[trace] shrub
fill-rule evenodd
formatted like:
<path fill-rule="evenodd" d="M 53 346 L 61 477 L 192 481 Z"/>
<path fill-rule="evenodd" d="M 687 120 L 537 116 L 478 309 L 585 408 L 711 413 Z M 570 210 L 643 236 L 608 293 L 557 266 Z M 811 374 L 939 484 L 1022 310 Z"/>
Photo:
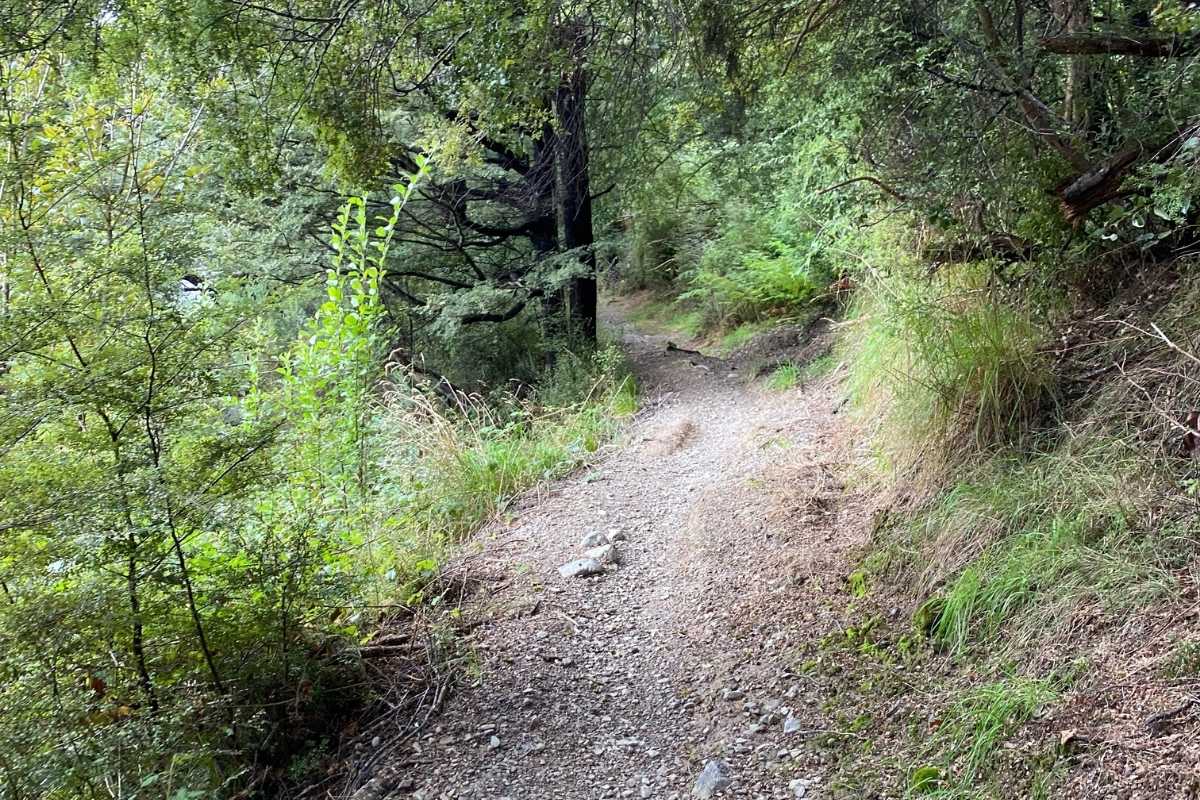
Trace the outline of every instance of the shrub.
<path fill-rule="evenodd" d="M 70 321 L 88 346 L 99 383 L 49 371 L 38 358 L 8 363 L 5 400 L 26 411 L 0 421 L 8 456 L 0 460 L 0 515 L 6 526 L 0 556 L 4 590 L 0 599 L 0 708 L 0 793 L 52 799 L 109 795 L 145 800 L 232 796 L 280 787 L 286 763 L 300 752 L 319 762 L 321 744 L 367 695 L 358 646 L 385 613 L 420 597 L 448 543 L 474 529 L 518 493 L 579 463 L 598 448 L 620 414 L 632 410 L 633 387 L 611 354 L 601 353 L 550 376 L 551 403 L 512 399 L 497 410 L 476 399 L 447 410 L 406 380 L 380 391 L 387 340 L 379 288 L 401 205 L 413 186 L 398 186 L 390 213 L 370 219 L 365 198 L 347 203 L 334 225 L 332 266 L 321 278 L 322 295 L 310 318 L 282 349 L 233 292 L 187 305 L 176 302 L 178 278 L 152 272 L 174 260 L 138 258 L 139 270 L 106 269 L 89 288 L 112 294 L 111 313 L 96 315 L 85 306 Z M 45 346 L 69 352 L 70 341 Z"/>
<path fill-rule="evenodd" d="M 695 304 L 704 314 L 708 327 L 727 327 L 793 313 L 808 304 L 829 284 L 832 273 L 819 240 L 814 236 L 796 233 L 787 238 L 773 238 L 760 220 L 744 219 L 729 224 L 718 239 L 708 245 L 698 266 L 685 274 L 687 290 L 680 295 L 683 300 Z"/>

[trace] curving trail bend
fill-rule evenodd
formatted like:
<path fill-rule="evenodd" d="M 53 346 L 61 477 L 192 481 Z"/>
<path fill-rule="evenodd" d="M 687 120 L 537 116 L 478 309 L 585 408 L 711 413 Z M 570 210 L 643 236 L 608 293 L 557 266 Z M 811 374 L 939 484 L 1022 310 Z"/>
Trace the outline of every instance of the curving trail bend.
<path fill-rule="evenodd" d="M 786 798 L 822 796 L 823 757 L 805 746 L 805 729 L 820 727 L 819 703 L 789 657 L 797 642 L 837 626 L 832 595 L 843 577 L 843 553 L 862 540 L 864 524 L 837 478 L 836 399 L 824 381 L 787 392 L 770 392 L 728 364 L 666 350 L 667 337 L 630 330 L 619 307 L 607 309 L 608 325 L 620 331 L 643 390 L 643 410 L 615 448 L 597 463 L 518 505 L 508 519 L 487 529 L 468 547 L 458 568 L 483 579 L 484 588 L 469 599 L 467 613 L 482 620 L 468 642 L 478 655 L 478 679 L 458 691 L 439 717 L 394 767 L 404 777 L 385 797 L 522 799 L 691 798 L 707 761 L 718 760 L 725 766 L 713 787 L 721 797 Z M 619 538 L 620 565 L 599 576 L 563 578 L 559 566 L 582 555 L 581 539 L 595 531 Z"/>

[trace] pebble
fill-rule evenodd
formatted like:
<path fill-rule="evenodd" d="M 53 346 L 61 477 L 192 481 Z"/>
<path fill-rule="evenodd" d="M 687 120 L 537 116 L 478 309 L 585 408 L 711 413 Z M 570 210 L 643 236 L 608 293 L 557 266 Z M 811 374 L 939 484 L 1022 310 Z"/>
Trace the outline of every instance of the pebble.
<path fill-rule="evenodd" d="M 609 543 L 609 539 L 603 532 L 595 531 L 584 536 L 580 545 L 582 549 L 588 549 L 605 545 Z"/>
<path fill-rule="evenodd" d="M 803 779 L 796 779 L 789 782 L 788 786 L 792 796 L 798 800 L 806 797 L 811 781 Z"/>
<path fill-rule="evenodd" d="M 597 561 L 603 564 L 610 563 L 614 564 L 619 563 L 619 552 L 612 544 L 607 544 L 589 549 L 584 553 L 586 557 Z"/>

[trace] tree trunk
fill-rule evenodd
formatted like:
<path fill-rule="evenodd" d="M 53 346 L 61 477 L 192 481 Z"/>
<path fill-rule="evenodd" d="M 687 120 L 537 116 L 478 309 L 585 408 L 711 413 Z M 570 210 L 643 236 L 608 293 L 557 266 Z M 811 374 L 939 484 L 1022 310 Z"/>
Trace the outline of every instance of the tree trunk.
<path fill-rule="evenodd" d="M 593 343 L 596 338 L 597 310 L 597 284 L 589 168 L 589 155 L 586 125 L 586 75 L 582 66 L 577 66 L 558 88 L 555 98 L 555 113 L 557 124 L 557 170 L 555 199 L 562 249 L 575 252 L 583 267 L 583 273 L 570 281 L 566 294 L 570 335 Z"/>
<path fill-rule="evenodd" d="M 1068 61 L 1064 78 L 1064 94 L 1062 116 L 1075 131 L 1085 130 L 1088 126 L 1090 72 L 1086 55 L 1073 55 Z M 1087 30 L 1091 23 L 1090 0 L 1059 0 L 1055 9 L 1058 20 L 1066 36 L 1070 37 Z"/>

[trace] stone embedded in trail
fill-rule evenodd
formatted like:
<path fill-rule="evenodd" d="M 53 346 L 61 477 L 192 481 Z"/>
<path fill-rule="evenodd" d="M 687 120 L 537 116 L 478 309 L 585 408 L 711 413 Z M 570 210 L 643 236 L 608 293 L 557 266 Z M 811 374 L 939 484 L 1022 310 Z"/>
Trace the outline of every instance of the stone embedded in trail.
<path fill-rule="evenodd" d="M 706 800 L 713 797 L 716 793 L 728 787 L 731 781 L 728 775 L 728 769 L 723 762 L 715 760 L 708 760 L 697 779 L 691 796 Z"/>
<path fill-rule="evenodd" d="M 793 715 L 789 714 L 787 718 L 784 720 L 783 729 L 784 734 L 791 734 L 799 732 L 802 728 L 802 724 L 800 720 Z"/>
<path fill-rule="evenodd" d="M 609 537 L 603 532 L 599 531 L 595 531 L 584 536 L 581 542 L 582 549 L 589 549 L 609 544 Z"/>
<path fill-rule="evenodd" d="M 559 573 L 563 578 L 582 577 L 586 577 L 603 573 L 604 569 L 602 563 L 593 558 L 580 558 L 569 562 L 559 567 Z"/>
<path fill-rule="evenodd" d="M 813 781 L 802 779 L 796 779 L 789 782 L 789 788 L 793 797 L 799 800 L 807 796 L 808 789 Z"/>
<path fill-rule="evenodd" d="M 586 557 L 596 560 L 603 564 L 620 564 L 620 553 L 616 547 L 610 544 L 600 546 L 588 549 L 585 553 Z"/>

